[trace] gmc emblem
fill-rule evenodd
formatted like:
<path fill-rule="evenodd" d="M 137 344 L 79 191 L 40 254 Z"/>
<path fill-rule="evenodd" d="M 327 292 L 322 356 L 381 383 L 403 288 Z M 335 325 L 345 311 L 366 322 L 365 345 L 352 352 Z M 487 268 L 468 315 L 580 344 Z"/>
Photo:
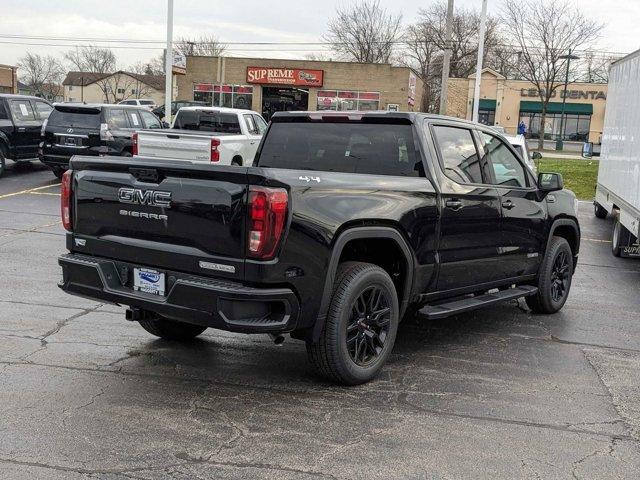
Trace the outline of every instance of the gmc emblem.
<path fill-rule="evenodd" d="M 171 202 L 171 192 L 148 190 L 144 190 L 133 188 L 120 188 L 118 191 L 118 198 L 119 202 L 128 204 L 145 205 L 166 208 L 170 208 Z"/>

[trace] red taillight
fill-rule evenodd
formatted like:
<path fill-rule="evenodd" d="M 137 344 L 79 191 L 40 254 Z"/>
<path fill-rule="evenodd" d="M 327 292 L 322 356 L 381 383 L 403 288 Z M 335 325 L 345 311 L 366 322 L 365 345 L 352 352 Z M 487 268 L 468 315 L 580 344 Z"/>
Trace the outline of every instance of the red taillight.
<path fill-rule="evenodd" d="M 132 135 L 132 155 L 138 155 L 138 133 L 136 132 L 135 131 Z"/>
<path fill-rule="evenodd" d="M 210 144 L 210 162 L 218 162 L 220 159 L 220 153 L 218 149 L 218 148 L 220 144 L 220 140 L 213 138 L 212 137 Z"/>
<path fill-rule="evenodd" d="M 249 193 L 249 207 L 248 252 L 248 256 L 256 259 L 267 260 L 273 258 L 282 237 L 286 220 L 288 201 L 288 195 L 286 190 L 279 188 L 271 188 L 252 186 Z"/>
<path fill-rule="evenodd" d="M 63 175 L 61 185 L 61 215 L 63 227 L 68 231 L 72 231 L 71 203 L 72 183 L 72 170 L 67 170 Z"/>

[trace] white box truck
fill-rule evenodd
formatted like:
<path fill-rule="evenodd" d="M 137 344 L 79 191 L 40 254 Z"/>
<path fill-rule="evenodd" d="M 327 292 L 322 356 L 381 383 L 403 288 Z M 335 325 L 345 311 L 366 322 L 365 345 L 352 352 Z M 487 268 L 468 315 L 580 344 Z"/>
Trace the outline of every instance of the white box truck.
<path fill-rule="evenodd" d="M 598 218 L 606 218 L 610 213 L 616 217 L 612 238 L 612 251 L 615 256 L 640 257 L 640 246 L 638 242 L 640 235 L 640 49 L 612 64 L 609 77 L 608 92 L 597 186 L 594 204 L 595 214 Z"/>

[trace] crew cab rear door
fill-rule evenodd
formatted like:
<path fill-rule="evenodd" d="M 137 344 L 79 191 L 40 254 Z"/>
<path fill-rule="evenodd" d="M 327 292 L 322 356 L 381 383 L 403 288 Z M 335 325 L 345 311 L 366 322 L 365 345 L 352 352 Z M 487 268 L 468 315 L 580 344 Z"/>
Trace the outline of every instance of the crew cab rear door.
<path fill-rule="evenodd" d="M 8 100 L 10 111 L 15 127 L 13 140 L 14 146 L 14 158 L 32 158 L 36 157 L 40 137 L 42 122 L 34 109 L 30 100 L 26 98 L 13 98 Z"/>
<path fill-rule="evenodd" d="M 439 162 L 435 169 L 438 175 L 441 193 L 441 212 L 440 235 L 438 252 L 440 261 L 437 285 L 437 290 L 443 292 L 478 286 L 503 279 L 504 275 L 500 265 L 501 227 L 500 197 L 496 188 L 485 181 L 485 173 L 473 130 L 457 123 L 444 122 L 429 125 Z"/>

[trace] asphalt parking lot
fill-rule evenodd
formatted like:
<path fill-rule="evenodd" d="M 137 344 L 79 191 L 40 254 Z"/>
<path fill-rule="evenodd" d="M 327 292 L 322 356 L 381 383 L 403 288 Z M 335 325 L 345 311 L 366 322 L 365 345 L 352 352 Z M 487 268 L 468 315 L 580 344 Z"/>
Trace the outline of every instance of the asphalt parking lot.
<path fill-rule="evenodd" d="M 178 345 L 155 339 L 136 324 L 125 322 L 123 309 L 66 295 L 56 287 L 60 275 L 56 257 L 64 251 L 64 235 L 59 220 L 58 180 L 40 166 L 17 172 L 11 164 L 0 183 L 0 479 L 162 478 L 303 479 L 614 478 L 639 478 L 640 467 L 640 262 L 613 258 L 608 241 L 612 222 L 594 219 L 590 204 L 581 202 L 582 251 L 570 298 L 563 311 L 555 316 L 530 315 L 523 303 L 512 303 L 440 321 L 409 319 L 401 325 L 392 358 L 377 381 L 357 388 L 335 387 L 312 376 L 303 343 L 291 340 L 278 348 L 265 336 L 246 336 L 209 331 L 191 345 Z"/>

